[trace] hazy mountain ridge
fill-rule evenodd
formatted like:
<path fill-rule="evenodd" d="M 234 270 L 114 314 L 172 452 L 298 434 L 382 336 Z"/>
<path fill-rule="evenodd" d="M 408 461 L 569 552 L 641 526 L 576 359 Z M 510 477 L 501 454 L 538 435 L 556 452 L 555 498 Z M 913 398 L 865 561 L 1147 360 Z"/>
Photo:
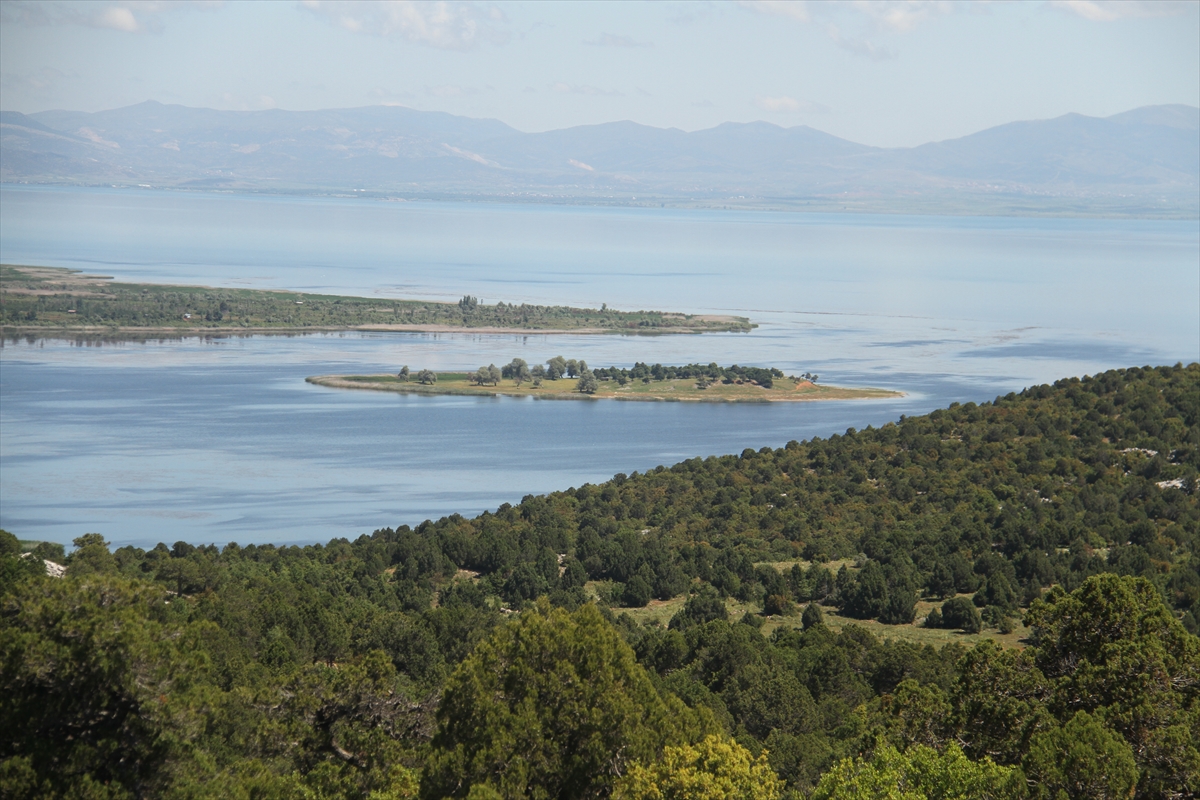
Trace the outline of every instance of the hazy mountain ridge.
<path fill-rule="evenodd" d="M 960 138 L 908 148 L 869 148 L 805 126 L 783 128 L 766 122 L 728 123 L 692 133 L 624 121 L 526 134 L 498 121 L 386 106 L 299 112 L 276 110 L 240 112 L 147 103 L 96 113 L 49 111 L 29 115 L 3 111 L 0 177 L 5 182 L 112 184 L 142 183 L 154 186 L 328 192 L 363 191 L 408 196 L 459 196 L 717 203 L 731 200 L 889 207 L 913 204 L 987 205 L 992 199 L 1041 202 L 1043 210 L 1101 210 L 1193 215 L 1200 209 L 1200 109 L 1182 105 L 1144 107 L 1105 118 L 1068 114 L 1054 119 L 1008 123 Z"/>

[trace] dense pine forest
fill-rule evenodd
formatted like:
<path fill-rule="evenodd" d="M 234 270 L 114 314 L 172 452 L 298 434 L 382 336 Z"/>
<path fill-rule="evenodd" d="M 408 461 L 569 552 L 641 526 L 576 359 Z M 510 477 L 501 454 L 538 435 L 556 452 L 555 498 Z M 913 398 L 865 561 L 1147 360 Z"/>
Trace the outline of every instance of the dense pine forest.
<path fill-rule="evenodd" d="M 1200 795 L 1200 501 L 1200 365 L 1113 370 L 832 437 L 687 462 L 507 504 L 470 520 L 458 515 L 307 547 L 158 545 L 155 549 L 111 548 L 99 534 L 82 535 L 71 552 L 0 533 L 0 792 L 14 798 L 629 798 L 1185 798 Z M 661 624 L 637 614 L 666 603 L 679 609 Z M 940 646 L 921 644 L 912 631 L 938 630 Z M 66 577 L 49 576 L 44 561 L 66 564 Z"/>

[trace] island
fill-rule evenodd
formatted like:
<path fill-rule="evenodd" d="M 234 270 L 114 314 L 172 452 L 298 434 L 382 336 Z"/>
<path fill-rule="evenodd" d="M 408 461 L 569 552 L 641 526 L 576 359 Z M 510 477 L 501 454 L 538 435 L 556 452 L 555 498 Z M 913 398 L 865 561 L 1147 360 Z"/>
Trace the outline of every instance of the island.
<path fill-rule="evenodd" d="M 416 331 L 597 334 L 602 333 L 660 334 L 670 333 L 745 332 L 757 327 L 746 318 L 722 315 L 698 315 L 656 311 L 618 311 L 603 305 L 600 309 L 503 303 L 487 304 L 468 294 L 456 303 L 330 295 L 285 291 L 115 282 L 110 276 L 92 275 L 65 268 L 0 265 L 0 325 L 6 334 L 39 333 L 51 331 L 102 334 L 209 334 L 274 331 Z"/>
<path fill-rule="evenodd" d="M 360 389 L 426 395 L 516 396 L 549 399 L 615 399 L 620 400 L 702 402 L 781 402 L 894 398 L 904 396 L 902 392 L 873 388 L 848 388 L 818 385 L 819 376 L 809 373 L 787 376 L 779 369 L 736 365 L 721 368 L 717 363 L 668 366 L 638 362 L 631 368 L 613 366 L 591 369 L 585 361 L 556 356 L 543 364 L 530 365 L 519 357 L 501 368 L 491 364 L 470 372 L 436 372 L 426 369 L 412 370 L 406 365 L 396 373 L 368 375 L 321 375 L 305 378 L 308 383 L 337 389 Z"/>

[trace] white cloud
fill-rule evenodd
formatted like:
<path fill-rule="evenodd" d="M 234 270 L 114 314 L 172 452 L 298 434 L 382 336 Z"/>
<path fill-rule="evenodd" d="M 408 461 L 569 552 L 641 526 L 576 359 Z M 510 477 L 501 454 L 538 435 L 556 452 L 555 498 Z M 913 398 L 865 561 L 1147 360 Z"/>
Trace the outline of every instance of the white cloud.
<path fill-rule="evenodd" d="M 251 111 L 273 109 L 279 107 L 273 97 L 263 94 L 251 97 L 246 97 L 226 92 L 221 95 L 218 107 L 228 110 Z"/>
<path fill-rule="evenodd" d="M 880 27 L 897 32 L 906 32 L 912 29 L 918 24 L 932 17 L 950 14 L 956 10 L 954 4 L 945 0 L 853 0 L 847 5 L 855 11 L 867 17 Z"/>
<path fill-rule="evenodd" d="M 573 159 L 569 159 L 568 163 L 573 166 L 586 171 L 593 172 L 595 171 L 593 167 L 583 162 Z"/>
<path fill-rule="evenodd" d="M 816 103 L 804 100 L 800 100 L 787 96 L 781 96 L 777 97 L 760 95 L 755 98 L 755 105 L 762 110 L 772 113 L 786 113 L 790 114 L 803 113 L 826 113 L 830 111 L 829 107 Z"/>
<path fill-rule="evenodd" d="M 381 105 L 401 105 L 397 100 L 406 99 L 412 99 L 414 96 L 412 92 L 401 90 L 397 91 L 388 89 L 381 87 L 376 87 L 368 93 L 370 97 L 380 100 Z"/>
<path fill-rule="evenodd" d="M 836 26 L 830 25 L 827 31 L 830 37 L 837 46 L 850 52 L 870 59 L 874 61 L 881 61 L 894 59 L 899 56 L 896 52 L 883 46 L 875 44 L 864 38 L 850 38 L 844 37 Z"/>
<path fill-rule="evenodd" d="M 426 93 L 432 96 L 443 98 L 452 98 L 463 97 L 469 95 L 479 94 L 480 90 L 474 87 L 466 87 L 454 85 L 441 85 L 426 88 Z"/>
<path fill-rule="evenodd" d="M 132 11 L 128 7 L 112 6 L 103 10 L 96 18 L 97 27 L 106 27 L 127 32 L 136 32 L 142 29 Z"/>
<path fill-rule="evenodd" d="M 739 0 L 739 5 L 755 12 L 788 18 L 803 23 L 814 23 L 818 17 L 827 21 L 836 18 L 854 28 L 865 28 L 888 34 L 908 32 L 924 21 L 934 17 L 954 13 L 956 6 L 947 0 L 831 0 L 821 3 L 809 3 L 804 0 L 793 2 L 786 0 Z M 896 51 L 874 42 L 864 36 L 843 35 L 836 24 L 827 24 L 827 32 L 837 47 L 877 62 L 897 58 Z M 980 5 L 974 4 L 970 7 L 977 10 Z"/>
<path fill-rule="evenodd" d="M 760 109 L 774 113 L 782 112 L 797 113 L 800 109 L 800 103 L 796 99 L 784 96 L 780 97 L 760 96 L 756 98 L 755 103 Z"/>
<path fill-rule="evenodd" d="M 806 0 L 739 0 L 740 6 L 760 13 L 784 17 L 801 22 L 813 22 L 815 17 L 828 18 L 834 15 L 844 15 L 848 12 L 859 19 L 864 18 L 875 27 L 895 32 L 907 32 L 923 21 L 933 17 L 953 13 L 956 9 L 955 4 L 946 0 L 831 0 L 821 3 L 811 3 Z"/>
<path fill-rule="evenodd" d="M 1104 3 L 1093 0 L 1050 0 L 1049 6 L 1075 14 L 1087 20 L 1099 22 L 1109 22 L 1124 18 L 1139 17 L 1171 16 L 1186 11 L 1187 4 L 1178 1 L 1166 2 L 1162 0 L 1108 0 Z"/>
<path fill-rule="evenodd" d="M 615 90 L 599 88 L 587 85 L 574 85 L 561 82 L 557 82 L 549 86 L 550 90 L 559 93 L 570 93 L 591 96 L 601 96 L 620 97 L 625 95 L 622 92 Z"/>
<path fill-rule="evenodd" d="M 419 2 L 415 0 L 303 0 L 301 7 L 327 18 L 330 22 L 351 32 L 383 36 L 397 36 L 416 43 L 447 50 L 469 50 L 482 41 L 501 43 L 507 36 L 494 25 L 505 22 L 504 14 L 494 7 L 483 9 L 472 3 L 438 0 L 434 2 Z"/>
<path fill-rule="evenodd" d="M 31 0 L 5 0 L 0 6 L 0 20 L 6 23 L 42 26 L 77 26 L 110 29 L 130 33 L 161 33 L 164 27 L 163 17 L 169 13 L 190 10 L 213 10 L 223 7 L 223 0 L 123 0 L 105 3 L 64 0 L 54 3 Z"/>
<path fill-rule="evenodd" d="M 0 80 L 0 87 L 8 91 L 25 94 L 31 94 L 39 96 L 52 95 L 59 87 L 63 79 L 69 77 L 64 73 L 52 67 L 44 67 L 32 73 L 17 73 L 5 72 Z M 78 74 L 72 74 L 71 78 L 78 79 Z"/>
<path fill-rule="evenodd" d="M 738 4 L 746 8 L 763 13 L 786 17 L 803 22 L 811 20 L 807 0 L 739 0 Z"/>
<path fill-rule="evenodd" d="M 638 48 L 647 47 L 652 47 L 653 43 L 636 41 L 632 37 L 607 33 L 603 33 L 595 39 L 589 40 L 584 40 L 584 44 L 592 46 L 603 47 Z"/>

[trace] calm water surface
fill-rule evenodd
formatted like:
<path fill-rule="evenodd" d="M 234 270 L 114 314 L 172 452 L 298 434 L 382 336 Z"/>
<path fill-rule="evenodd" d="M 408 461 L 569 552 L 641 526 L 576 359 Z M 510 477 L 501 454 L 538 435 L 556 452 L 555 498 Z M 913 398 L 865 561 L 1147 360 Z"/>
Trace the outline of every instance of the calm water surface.
<path fill-rule="evenodd" d="M 456 512 L 472 515 L 503 502 L 697 456 L 737 452 L 884 422 L 958 401 L 982 401 L 1031 384 L 1123 366 L 1200 359 L 1200 226 L 1195 222 L 843 216 L 721 211 L 638 210 L 409 203 L 5 187 L 0 192 L 0 258 L 5 262 L 66 266 L 136 280 L 446 299 L 474 293 L 488 301 L 584 304 L 747 315 L 761 325 L 753 333 L 662 336 L 347 334 L 175 340 L 95 345 L 47 339 L 9 339 L 0 352 L 0 526 L 21 536 L 66 542 L 86 531 L 99 531 L 115 543 L 321 541 Z M 406 397 L 315 388 L 302 379 L 316 373 L 414 368 L 465 369 L 518 357 L 537 363 L 559 353 L 597 364 L 739 362 L 821 373 L 823 382 L 905 390 L 901 400 L 812 404 L 712 405 Z"/>

